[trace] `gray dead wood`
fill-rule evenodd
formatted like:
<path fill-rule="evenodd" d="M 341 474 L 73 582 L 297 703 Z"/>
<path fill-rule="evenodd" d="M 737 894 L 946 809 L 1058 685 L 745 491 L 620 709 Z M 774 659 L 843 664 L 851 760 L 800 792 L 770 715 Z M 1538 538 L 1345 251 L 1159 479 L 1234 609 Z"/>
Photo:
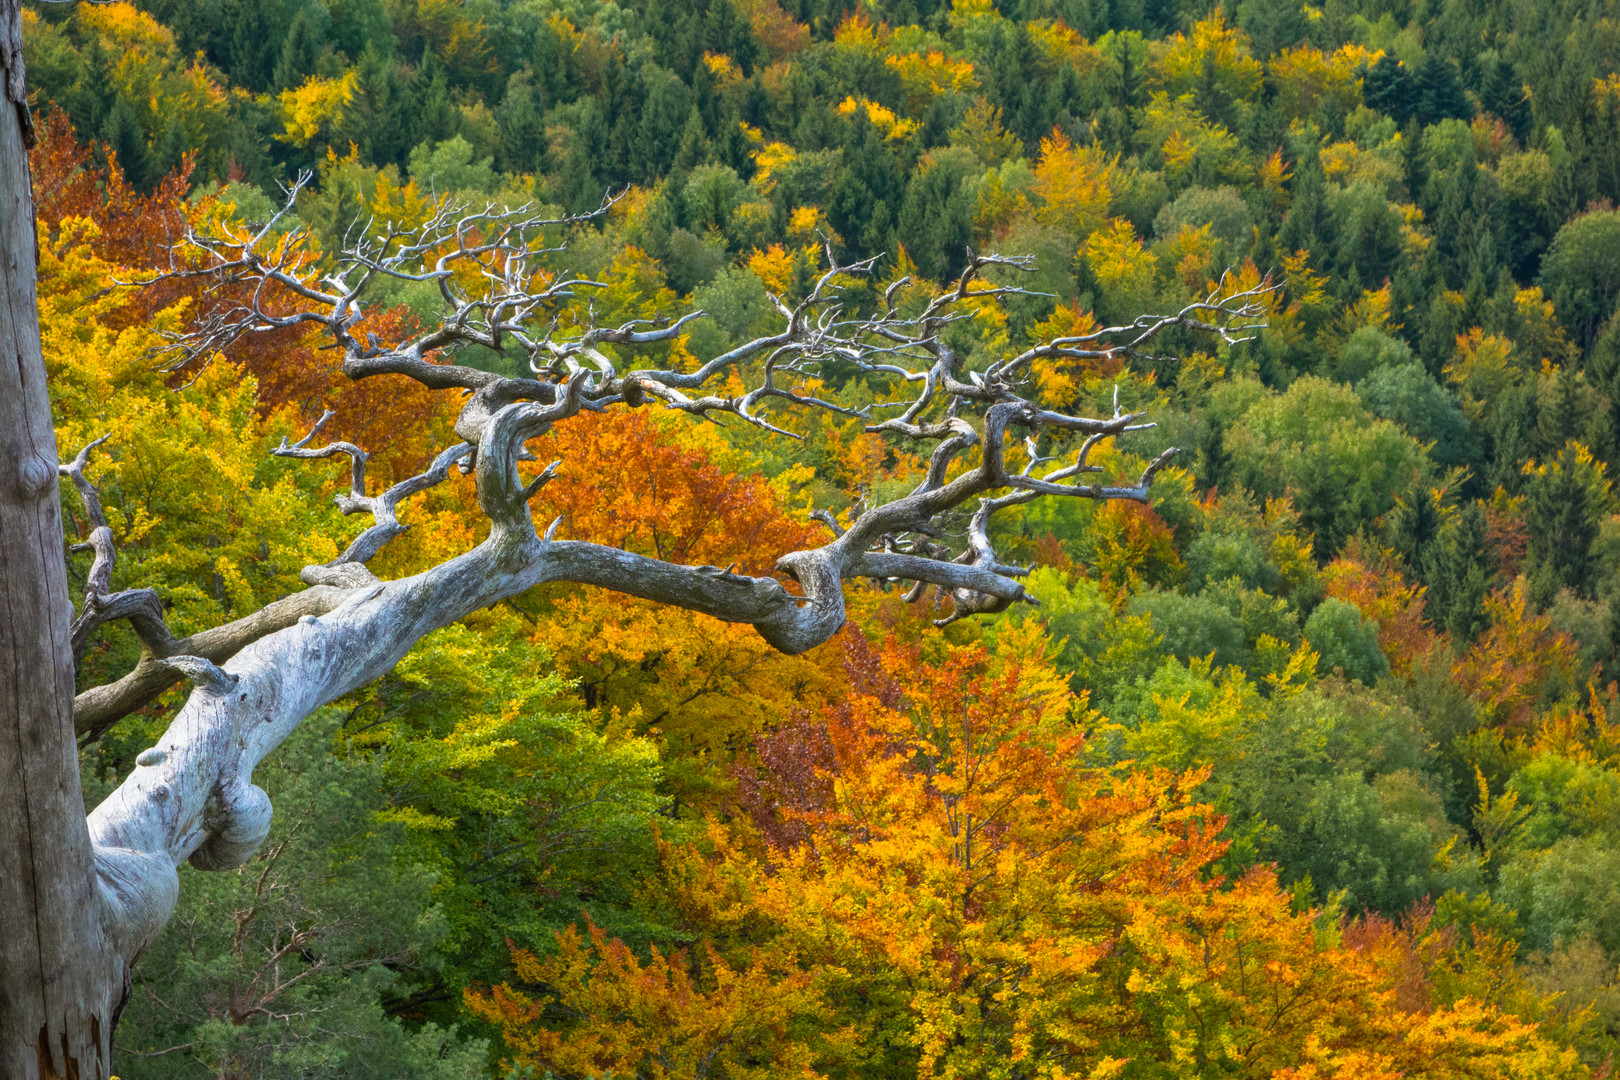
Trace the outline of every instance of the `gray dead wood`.
<path fill-rule="evenodd" d="M 1097 483 L 1088 455 L 1099 442 L 1151 425 L 1117 407 L 1101 420 L 1059 411 L 1028 396 L 1036 361 L 1152 358 L 1147 349 L 1163 331 L 1177 326 L 1238 343 L 1260 328 L 1272 286 L 1218 287 L 1177 312 L 1048 342 L 1013 356 L 968 359 L 949 346 L 947 330 L 977 304 L 1029 293 L 1012 283 L 1030 260 L 969 252 L 960 278 L 941 290 L 895 282 L 878 313 L 844 311 L 846 282 L 873 269 L 873 260 L 841 265 L 826 243 L 827 270 L 800 301 L 772 297 L 782 327 L 687 369 L 635 363 L 650 348 L 676 340 L 690 320 L 601 326 L 569 305 L 599 283 L 549 273 L 544 266 L 558 236 L 596 216 L 554 217 L 539 207 L 442 205 L 428 221 L 410 230 L 368 221 L 333 263 L 298 261 L 299 229 L 282 237 L 280 216 L 258 228 L 190 235 L 180 274 L 204 276 L 218 300 L 173 347 L 173 371 L 193 372 L 243 335 L 295 327 L 326 333 L 351 379 L 396 377 L 463 394 L 457 437 L 423 473 L 374 495 L 367 490 L 365 450 L 346 442 L 312 445 L 328 417 L 278 457 L 349 460 L 350 484 L 337 506 L 373 521 L 336 561 L 301 572 L 311 588 L 228 625 L 175 640 L 150 589 L 112 590 L 117 544 L 86 471 L 95 443 L 61 469 L 85 504 L 92 561 L 76 623 L 61 558 L 56 459 L 33 306 L 32 217 L 17 108 L 0 122 L 0 233 L 7 299 L 0 334 L 14 359 L 0 362 L 0 578 L 8 602 L 0 633 L 7 701 L 0 770 L 21 780 L 0 792 L 0 1064 L 7 1077 L 106 1076 L 109 1039 L 131 966 L 164 926 L 177 900 L 181 862 L 212 871 L 242 865 L 266 838 L 273 810 L 252 772 L 307 715 L 388 672 L 426 633 L 546 582 L 585 583 L 751 626 L 779 651 L 798 654 L 827 640 L 845 624 L 845 581 L 863 579 L 936 589 L 953 610 L 942 622 L 1034 600 L 992 547 L 993 514 L 1038 497 L 1144 500 L 1172 449 L 1127 482 Z M 536 529 L 529 502 L 565 462 L 534 470 L 525 444 L 583 413 L 647 407 L 752 425 L 790 438 L 796 409 L 862 417 L 867 430 L 921 450 L 929 466 L 911 493 L 846 515 L 817 511 L 832 539 L 779 557 L 774 576 L 674 564 Z M 365 564 L 402 529 L 400 502 L 445 480 L 456 465 L 473 476 L 490 535 L 470 551 L 408 578 L 383 582 Z M 165 733 L 137 757 L 137 768 L 86 819 L 80 806 L 74 728 L 91 737 L 184 677 L 194 688 Z M 440 325 L 398 341 L 356 336 L 370 290 L 383 279 L 431 284 L 445 310 Z M 110 620 L 128 621 L 143 643 L 141 662 L 119 681 L 72 695 L 73 652 Z M 885 388 L 894 400 L 858 408 L 811 393 L 831 373 Z M 471 347 L 526 359 L 533 378 L 508 378 L 453 360 Z M 15 32 L 5 55 L 12 103 L 22 102 Z M 1007 439 L 1026 448 L 1023 468 L 1007 468 Z M 751 379 L 743 393 L 716 390 L 736 375 Z M 18 26 L 17 0 L 1 0 L 12 32 Z"/>

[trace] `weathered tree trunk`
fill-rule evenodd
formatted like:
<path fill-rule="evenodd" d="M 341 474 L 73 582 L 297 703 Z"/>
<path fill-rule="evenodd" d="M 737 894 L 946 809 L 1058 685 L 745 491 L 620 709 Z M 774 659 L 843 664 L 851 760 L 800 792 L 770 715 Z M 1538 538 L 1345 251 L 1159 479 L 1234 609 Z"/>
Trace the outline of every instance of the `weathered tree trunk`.
<path fill-rule="evenodd" d="M 73 724 L 74 675 L 69 632 L 73 611 L 66 577 L 58 492 L 58 463 L 37 320 L 35 219 L 24 134 L 26 120 L 21 51 L 20 0 L 0 0 L 0 65 L 4 68 L 5 100 L 0 102 L 0 1075 L 12 1080 L 104 1077 L 108 1074 L 110 1034 L 125 980 L 101 932 L 90 841 L 84 813 Z"/>

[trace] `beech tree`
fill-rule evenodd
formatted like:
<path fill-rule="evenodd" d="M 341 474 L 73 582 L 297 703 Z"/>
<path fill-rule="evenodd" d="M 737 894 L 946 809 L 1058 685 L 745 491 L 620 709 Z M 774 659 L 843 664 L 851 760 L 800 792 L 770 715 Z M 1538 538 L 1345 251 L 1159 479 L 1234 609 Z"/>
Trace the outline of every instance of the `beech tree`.
<path fill-rule="evenodd" d="M 1152 342 L 1172 327 L 1238 342 L 1263 324 L 1270 283 L 1221 284 L 1182 310 L 1051 339 L 1019 353 L 970 362 L 949 344 L 951 324 L 1027 291 L 1012 282 L 1033 260 L 968 251 L 960 277 L 943 289 L 901 278 L 871 311 L 850 302 L 851 285 L 872 272 L 877 258 L 844 264 L 825 241 L 826 268 L 800 301 L 772 297 L 781 328 L 702 362 L 657 364 L 701 311 L 664 325 L 642 320 L 602 326 L 567 305 L 602 283 L 552 274 L 543 264 L 560 234 L 606 211 L 556 218 L 540 208 L 438 203 L 418 225 L 366 223 L 340 252 L 321 255 L 287 215 L 307 177 L 291 187 L 284 208 L 260 226 L 200 225 L 177 245 L 175 276 L 204 279 L 210 299 L 188 333 L 173 340 L 175 371 L 192 371 L 245 337 L 290 330 L 322 335 L 349 379 L 399 378 L 464 396 L 452 444 L 421 473 L 379 492 L 368 486 L 366 449 L 320 439 L 325 420 L 276 454 L 293 459 L 348 459 L 351 483 L 338 508 L 374 521 L 336 560 L 302 570 L 307 589 L 212 630 L 175 639 L 153 589 L 110 590 L 117 548 L 85 469 L 98 443 L 57 462 L 34 299 L 34 225 L 25 147 L 29 133 L 16 0 L 6 0 L 0 50 L 11 109 L 0 110 L 2 333 L 13 356 L 0 366 L 0 570 L 6 616 L 0 623 L 4 702 L 0 802 L 0 1066 L 6 1077 L 106 1077 L 112 1037 L 133 965 L 175 908 L 180 862 L 213 871 L 240 866 L 265 839 L 273 810 L 252 771 L 311 712 L 388 672 L 424 634 L 544 582 L 582 582 L 752 627 L 773 648 L 794 655 L 825 641 L 845 624 L 845 581 L 902 583 L 913 597 L 938 589 L 943 623 L 1036 600 L 991 545 L 993 514 L 1040 497 L 1145 500 L 1169 449 L 1130 483 L 1101 483 L 1090 457 L 1100 443 L 1146 425 L 1142 413 L 1076 416 L 1034 392 L 1036 367 L 1070 361 L 1151 361 Z M 828 409 L 927 453 L 925 477 L 905 496 L 859 506 L 845 520 L 819 509 L 827 541 L 780 557 L 772 575 L 662 561 L 601 544 L 557 538 L 561 518 L 537 529 L 529 502 L 567 462 L 538 463 L 524 447 L 581 414 L 658 407 L 791 436 L 796 411 Z M 382 581 L 366 565 L 400 531 L 399 504 L 444 480 L 453 468 L 473 476 L 489 535 L 469 551 L 413 577 Z M 185 678 L 194 684 L 186 703 L 125 782 L 87 816 L 83 811 L 75 736 L 99 733 Z M 74 690 L 74 655 L 102 625 L 125 620 L 144 646 L 139 664 L 116 682 Z M 364 308 L 400 283 L 436 289 L 445 317 L 424 331 L 356 337 Z M 72 480 L 90 528 L 87 591 L 75 616 L 62 554 L 58 476 Z M 467 362 L 479 352 L 527 361 L 532 377 L 510 378 Z M 823 380 L 878 388 L 875 405 L 819 396 Z"/>

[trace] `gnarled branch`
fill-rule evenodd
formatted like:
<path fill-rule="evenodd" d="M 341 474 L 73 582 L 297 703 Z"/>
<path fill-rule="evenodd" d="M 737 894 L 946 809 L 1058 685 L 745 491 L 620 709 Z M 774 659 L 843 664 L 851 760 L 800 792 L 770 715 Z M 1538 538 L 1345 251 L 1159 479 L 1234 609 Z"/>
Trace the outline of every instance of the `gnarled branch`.
<path fill-rule="evenodd" d="M 944 329 L 972 315 L 972 304 L 1030 293 L 982 280 L 986 270 L 1027 270 L 1029 259 L 973 253 L 959 278 L 905 315 L 901 281 L 887 288 L 880 313 L 846 312 L 847 280 L 873 271 L 874 259 L 841 265 L 826 242 L 828 268 L 797 304 L 772 296 L 782 327 L 685 370 L 628 364 L 638 349 L 676 339 L 688 320 L 603 327 L 567 302 L 598 283 L 545 271 L 546 234 L 585 219 L 548 217 L 534 207 L 469 209 L 446 203 L 414 230 L 365 227 L 362 238 L 332 263 L 318 265 L 293 243 L 264 244 L 269 232 L 190 237 L 208 274 L 251 298 L 226 305 L 177 347 L 186 364 L 243 334 L 293 326 L 322 330 L 344 354 L 343 370 L 353 379 L 399 374 L 433 388 L 467 392 L 455 429 L 463 442 L 442 452 L 427 471 L 372 497 L 366 493 L 364 451 L 347 443 L 311 446 L 326 420 L 278 457 L 350 459 L 351 491 L 336 498 L 344 513 L 371 512 L 375 522 L 333 564 L 307 569 L 305 579 L 354 584 L 348 590 L 319 586 L 280 603 L 271 633 L 196 635 L 152 661 L 166 678 L 193 677 L 200 685 L 137 770 L 89 817 L 104 901 L 126 958 L 139 954 L 174 906 L 179 861 L 220 869 L 247 859 L 268 826 L 269 802 L 251 782 L 253 768 L 310 712 L 384 674 L 430 631 L 547 581 L 589 584 L 749 625 L 784 653 L 799 653 L 831 638 L 845 623 L 845 580 L 912 581 L 911 598 L 932 585 L 953 600 L 946 622 L 1027 600 L 1020 568 L 1000 562 L 990 540 L 994 513 L 1041 496 L 1147 500 L 1151 482 L 1176 451 L 1165 451 L 1131 484 L 1080 483 L 1099 442 L 1149 426 L 1137 412 L 1096 419 L 1049 408 L 1030 394 L 1029 369 L 1041 357 L 1138 357 L 1169 327 L 1192 328 L 1236 343 L 1259 329 L 1273 285 L 1234 290 L 1226 282 L 1182 310 L 1051 342 L 1011 357 L 963 357 L 945 341 Z M 930 446 L 927 468 L 914 490 L 890 502 L 861 507 L 845 528 L 828 512 L 829 542 L 781 556 L 774 577 L 668 563 L 616 548 L 537 533 L 529 501 L 559 466 L 525 479 L 526 443 L 583 412 L 653 403 L 702 418 L 729 417 L 791 435 L 787 409 L 812 408 L 865 417 L 867 430 Z M 458 460 L 473 472 L 490 535 L 469 552 L 406 579 L 378 582 L 362 566 L 399 529 L 397 502 L 440 481 Z M 434 284 L 445 307 L 440 326 L 392 343 L 354 337 L 368 285 L 385 278 Z M 895 400 L 857 409 L 815 396 L 803 384 L 838 369 L 893 389 Z M 524 354 L 534 378 L 514 379 L 457 363 L 429 363 L 427 353 L 471 346 Z M 964 549 L 953 553 L 944 527 L 972 503 Z M 1006 466 L 1006 439 L 1021 437 L 1028 461 L 1016 474 Z M 714 393 L 711 386 L 735 375 L 757 380 L 745 393 Z"/>

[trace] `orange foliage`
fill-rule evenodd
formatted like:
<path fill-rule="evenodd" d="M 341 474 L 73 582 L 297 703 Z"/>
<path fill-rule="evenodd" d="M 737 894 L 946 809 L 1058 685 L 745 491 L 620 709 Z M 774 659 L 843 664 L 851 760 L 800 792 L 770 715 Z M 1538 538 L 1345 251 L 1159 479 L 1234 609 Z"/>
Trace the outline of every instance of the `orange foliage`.
<path fill-rule="evenodd" d="M 1106 590 L 1123 595 L 1132 591 L 1143 580 L 1160 585 L 1170 585 L 1184 575 L 1184 566 L 1175 546 L 1172 530 L 1150 506 L 1126 500 L 1101 502 L 1097 507 L 1088 530 L 1094 544 L 1087 560 L 1089 567 Z"/>
<path fill-rule="evenodd" d="M 372 475 L 377 484 L 405 477 L 425 464 L 447 438 L 446 425 L 432 423 L 457 403 L 446 394 L 428 390 L 415 381 L 391 376 L 354 383 L 341 373 L 338 353 L 319 351 L 297 330 L 245 335 L 224 354 L 259 381 L 258 408 L 265 416 L 290 403 L 309 421 L 331 407 L 337 414 L 325 430 L 329 437 L 349 440 L 373 452 Z M 53 240 L 65 220 L 82 217 L 95 223 L 101 232 L 91 245 L 96 255 L 130 271 L 168 271 L 181 256 L 176 249 L 187 221 L 206 208 L 187 203 L 192 157 L 146 196 L 133 189 L 111 153 L 104 168 L 97 164 L 91 146 L 81 146 L 65 113 L 54 107 L 37 122 L 38 140 L 30 155 L 40 225 Z M 211 291 L 203 278 L 168 278 L 129 292 L 127 302 L 103 320 L 114 328 L 151 321 L 154 313 L 186 301 L 194 318 L 239 298 L 228 288 Z M 382 339 L 396 339 L 415 325 L 405 308 L 372 313 L 357 332 L 376 331 Z"/>
<path fill-rule="evenodd" d="M 608 941 L 598 926 L 588 922 L 589 946 L 572 927 L 558 935 L 559 952 L 542 960 L 525 950 L 512 950 L 514 971 L 525 982 L 546 984 L 566 1003 L 575 1018 L 562 1033 L 541 1026 L 545 1004 L 504 983 L 486 994 L 470 990 L 463 995 L 470 1013 L 499 1027 L 520 1063 L 555 1069 L 569 1076 L 618 1075 L 656 1080 L 714 1075 L 743 1079 L 811 1075 L 812 1048 L 787 1036 L 799 1014 L 817 1009 L 813 975 L 796 969 L 778 970 L 767 957 L 738 971 L 709 947 L 692 954 L 679 950 L 666 957 L 655 946 L 644 966 L 620 940 Z"/>
<path fill-rule="evenodd" d="M 109 155 L 106 169 L 96 165 L 92 147 L 79 145 L 67 114 L 53 104 L 48 112 L 36 118 L 37 141 L 29 156 L 38 222 L 54 240 L 65 218 L 84 218 L 95 222 L 101 232 L 96 244 L 97 255 L 120 266 L 145 270 L 169 267 L 172 245 L 181 237 L 187 216 L 186 198 L 195 157 L 187 154 L 181 167 L 162 180 L 150 196 L 142 196 L 129 182 L 114 157 Z M 174 301 L 170 298 L 149 302 L 150 310 L 159 310 Z"/>
<path fill-rule="evenodd" d="M 1430 628 L 1423 618 L 1425 586 L 1407 584 L 1399 570 L 1391 566 L 1375 568 L 1351 552 L 1329 564 L 1323 571 L 1322 578 L 1327 595 L 1350 603 L 1378 624 L 1378 643 L 1397 675 L 1409 675 L 1415 661 L 1428 655 L 1446 637 Z"/>
<path fill-rule="evenodd" d="M 1490 626 L 1454 666 L 1453 677 L 1460 687 L 1479 702 L 1488 722 L 1521 733 L 1529 731 L 1533 710 L 1544 691 L 1564 686 L 1574 690 L 1582 684 L 1576 645 L 1565 632 L 1552 630 L 1550 616 L 1530 612 L 1524 579 L 1519 578 L 1510 586 L 1492 593 L 1484 603 Z"/>
<path fill-rule="evenodd" d="M 837 684 L 834 655 L 823 648 L 793 658 L 768 646 L 752 628 L 594 588 L 557 585 L 540 590 L 546 608 L 530 639 L 552 651 L 563 674 L 578 680 L 585 703 L 640 730 L 660 734 L 666 752 L 668 785 L 684 802 L 707 801 L 760 730 L 787 717 L 796 702 L 831 692 Z M 642 411 L 622 411 L 610 415 L 585 413 L 560 425 L 530 448 L 543 462 L 558 458 L 564 464 L 531 504 L 542 527 L 558 514 L 566 518 L 558 534 L 613 546 L 670 561 L 732 567 L 742 574 L 770 574 L 779 555 L 824 541 L 825 531 L 792 510 L 788 486 L 733 467 L 729 449 L 708 429 Z"/>
<path fill-rule="evenodd" d="M 546 519 L 565 514 L 564 534 L 678 563 L 736 564 L 739 573 L 769 573 L 779 555 L 817 542 L 820 526 L 787 520 L 784 493 L 761 475 L 741 475 L 727 471 L 718 460 L 718 445 L 698 441 L 698 432 L 656 422 L 646 410 L 611 414 L 582 413 L 530 445 L 532 454 L 543 460 L 562 459 L 564 466 L 534 501 L 536 516 Z"/>
<path fill-rule="evenodd" d="M 762 854 L 745 821 L 711 822 L 703 848 L 665 845 L 666 870 L 676 909 L 705 942 L 700 960 L 654 952 L 645 965 L 593 928 L 589 951 L 576 933 L 559 935 L 560 955 L 542 962 L 517 953 L 522 978 L 546 985 L 563 1029 L 548 1024 L 542 1004 L 508 988 L 468 999 L 472 1009 L 500 1026 L 520 1065 L 574 1072 L 611 1067 L 632 1075 L 681 1076 L 699 1047 L 728 1055 L 722 1075 L 818 1075 L 821 1069 L 958 1078 L 1000 1075 L 1014 1058 L 1022 1075 L 1112 1077 L 1219 1061 L 1223 1075 L 1251 1077 L 1579 1076 L 1576 1060 L 1453 975 L 1469 966 L 1491 975 L 1504 961 L 1500 951 L 1462 949 L 1457 936 L 1367 922 L 1338 934 L 1309 911 L 1295 912 L 1267 867 L 1227 882 L 1211 871 L 1225 847 L 1222 816 L 1191 798 L 1208 771 L 1111 773 L 1086 768 L 1067 690 L 1035 634 L 1008 636 L 999 655 L 959 648 L 933 664 L 892 641 L 876 659 L 856 636 L 847 639 L 853 695 L 786 735 L 796 740 L 819 728 L 802 753 L 768 752 L 749 808 L 772 841 Z"/>

